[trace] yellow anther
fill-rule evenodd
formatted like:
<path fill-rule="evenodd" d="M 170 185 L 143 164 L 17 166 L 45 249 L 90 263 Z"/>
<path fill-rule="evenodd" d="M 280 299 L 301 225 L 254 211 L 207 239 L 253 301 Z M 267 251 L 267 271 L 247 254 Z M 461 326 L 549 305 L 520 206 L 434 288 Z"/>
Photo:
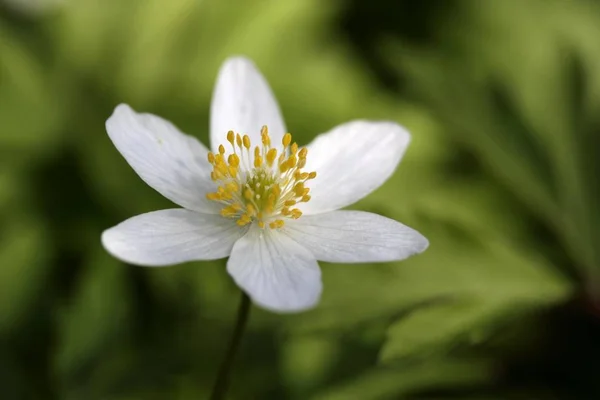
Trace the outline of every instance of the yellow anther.
<path fill-rule="evenodd" d="M 291 214 L 291 212 L 289 208 L 288 207 L 284 207 L 281 212 L 282 215 L 287 216 Z"/>
<path fill-rule="evenodd" d="M 236 134 L 236 143 L 239 148 L 242 148 L 242 139 L 240 134 L 238 134 L 240 133 Z"/>
<path fill-rule="evenodd" d="M 294 193 L 298 196 L 302 196 L 304 193 L 305 188 L 303 182 L 299 182 L 292 189 Z"/>
<path fill-rule="evenodd" d="M 223 144 L 219 145 L 218 150 L 220 154 L 220 155 L 224 155 L 225 151 L 225 149 L 223 145 L 221 145 Z"/>
<path fill-rule="evenodd" d="M 224 208 L 220 211 L 220 214 L 225 217 L 231 217 L 236 215 L 238 210 L 233 206 L 229 206 Z"/>
<path fill-rule="evenodd" d="M 214 164 L 215 160 L 215 157 L 213 153 L 212 152 L 208 152 L 207 159 L 208 157 L 208 161 L 210 164 Z"/>
<path fill-rule="evenodd" d="M 211 192 L 206 194 L 206 198 L 209 200 L 217 201 L 221 200 L 221 196 L 219 193 Z"/>
<path fill-rule="evenodd" d="M 291 211 L 292 217 L 293 219 L 297 219 L 301 217 L 302 213 L 299 209 L 294 209 Z"/>
<path fill-rule="evenodd" d="M 269 227 L 272 229 L 282 228 L 284 225 L 285 224 L 283 220 L 279 219 L 278 219 L 274 221 L 270 223 L 269 222 Z"/>
<path fill-rule="evenodd" d="M 308 202 L 311 198 L 311 196 L 309 195 L 303 195 L 301 199 L 301 202 Z"/>
<path fill-rule="evenodd" d="M 289 168 L 288 163 L 286 162 L 279 164 L 279 169 L 281 173 L 285 173 Z"/>
<path fill-rule="evenodd" d="M 249 150 L 251 146 L 251 144 L 250 139 L 248 135 L 244 135 L 243 138 L 243 143 L 244 147 Z"/>
<path fill-rule="evenodd" d="M 282 143 L 284 147 L 286 147 L 290 145 L 292 139 L 292 135 L 290 133 L 286 133 L 283 137 L 282 139 Z"/>
<path fill-rule="evenodd" d="M 262 157 L 258 156 L 256 156 L 254 162 L 255 169 L 256 168 L 260 168 L 262 165 L 262 161 L 263 163 Z"/>
<path fill-rule="evenodd" d="M 251 218 L 246 214 L 242 214 L 236 223 L 240 226 L 243 226 L 248 224 L 251 222 Z"/>
<path fill-rule="evenodd" d="M 228 171 L 231 177 L 233 178 L 237 178 L 238 168 L 233 166 L 229 166 L 228 169 Z"/>
<path fill-rule="evenodd" d="M 296 202 L 295 200 L 288 200 L 284 202 L 284 205 L 288 207 L 293 206 L 297 203 Z"/>
<path fill-rule="evenodd" d="M 300 159 L 305 159 L 307 155 L 307 150 L 308 152 L 307 148 L 303 148 L 299 151 L 298 155 Z"/>
<path fill-rule="evenodd" d="M 298 161 L 297 168 L 301 169 L 302 167 L 303 169 L 306 164 L 306 158 L 302 158 Z"/>
<path fill-rule="evenodd" d="M 247 213 L 250 216 L 254 216 L 256 214 L 256 210 L 252 204 L 248 204 L 246 207 Z"/>
<path fill-rule="evenodd" d="M 262 230 L 265 226 L 265 223 L 262 221 L 258 221 L 258 225 Z"/>
<path fill-rule="evenodd" d="M 224 176 L 225 174 L 226 176 L 229 171 L 227 165 L 224 163 L 220 163 L 215 166 L 215 171 L 216 171 L 222 175 Z"/>
<path fill-rule="evenodd" d="M 261 153 L 260 150 L 259 146 L 255 146 L 254 151 L 254 156 L 255 158 L 260 156 Z"/>
<path fill-rule="evenodd" d="M 239 187 L 237 183 L 235 182 L 230 182 L 226 184 L 226 189 L 231 192 L 237 192 L 239 189 Z"/>
<path fill-rule="evenodd" d="M 313 171 L 314 172 L 310 172 L 308 178 L 308 179 L 312 179 L 316 178 L 317 174 L 317 173 Z"/>
<path fill-rule="evenodd" d="M 239 166 L 240 159 L 239 158 L 236 154 L 232 154 L 228 156 L 228 161 L 231 166 L 235 167 Z"/>
<path fill-rule="evenodd" d="M 254 196 L 254 192 L 250 189 L 249 188 L 244 191 L 244 197 L 248 200 L 252 200 L 253 196 Z"/>
<path fill-rule="evenodd" d="M 266 157 L 267 163 L 269 166 L 270 167 L 273 165 L 274 161 L 277 156 L 277 151 L 275 148 L 271 148 L 267 153 Z"/>
<path fill-rule="evenodd" d="M 215 167 L 215 168 L 211 173 L 211 178 L 213 181 L 217 181 L 223 179 L 224 177 L 223 173 Z"/>
<path fill-rule="evenodd" d="M 310 188 L 304 188 L 302 195 L 305 196 L 303 195 L 308 195 L 309 191 L 310 193 Z"/>
<path fill-rule="evenodd" d="M 293 155 L 290 155 L 287 161 L 288 167 L 288 168 L 292 169 L 291 168 L 295 167 L 298 160 L 297 160 L 296 156 L 292 154 Z"/>
<path fill-rule="evenodd" d="M 266 125 L 261 128 L 261 134 L 262 144 L 265 146 L 269 147 L 271 144 L 270 136 L 269 136 L 268 132 L 268 128 Z"/>
<path fill-rule="evenodd" d="M 295 155 L 296 154 L 298 150 L 298 146 L 297 143 L 293 143 L 291 147 L 291 153 Z"/>
<path fill-rule="evenodd" d="M 234 145 L 234 141 L 235 137 L 234 132 L 230 130 L 227 134 L 227 140 L 233 145 Z"/>
<path fill-rule="evenodd" d="M 272 193 L 271 192 L 268 196 L 267 201 L 265 207 L 265 212 L 269 213 L 273 212 L 275 204 L 275 195 Z"/>
<path fill-rule="evenodd" d="M 280 196 L 281 192 L 281 187 L 278 185 L 276 185 L 272 187 L 271 191 L 275 197 L 276 197 Z"/>

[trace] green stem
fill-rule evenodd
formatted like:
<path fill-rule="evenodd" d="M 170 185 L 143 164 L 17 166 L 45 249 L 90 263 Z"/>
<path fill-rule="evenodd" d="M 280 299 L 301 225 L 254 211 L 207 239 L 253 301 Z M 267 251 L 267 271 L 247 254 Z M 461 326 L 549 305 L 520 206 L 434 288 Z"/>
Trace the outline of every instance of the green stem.
<path fill-rule="evenodd" d="M 214 384 L 210 400 L 223 400 L 227 391 L 233 362 L 243 335 L 245 327 L 247 323 L 251 304 L 250 299 L 246 293 L 242 292 L 241 300 L 238 309 L 236 325 L 229 344 L 227 352 L 220 367 L 217 378 Z"/>

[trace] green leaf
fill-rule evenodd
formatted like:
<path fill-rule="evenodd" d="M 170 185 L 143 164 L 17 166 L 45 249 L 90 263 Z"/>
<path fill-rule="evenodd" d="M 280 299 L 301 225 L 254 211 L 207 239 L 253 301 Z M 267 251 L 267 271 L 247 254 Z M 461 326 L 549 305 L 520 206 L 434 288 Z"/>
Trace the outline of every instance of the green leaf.
<path fill-rule="evenodd" d="M 62 102 L 58 101 L 60 94 L 52 93 L 51 86 L 40 63 L 28 49 L 9 31 L 0 26 L 0 148 L 4 151 L 3 158 L 9 158 L 18 153 L 18 159 L 23 163 L 36 155 L 44 154 L 58 144 L 61 137 L 59 127 L 64 110 Z"/>
<path fill-rule="evenodd" d="M 461 387 L 480 384 L 489 380 L 494 375 L 490 362 L 482 359 L 455 360 L 451 359 L 433 359 L 421 363 L 390 367 L 379 367 L 334 386 L 313 397 L 314 400 L 338 400 L 352 399 L 373 400 L 396 399 L 400 396 L 405 396 L 422 389 Z"/>
<path fill-rule="evenodd" d="M 0 243 L 0 301 L 0 333 L 12 331 L 18 327 L 29 314 L 45 284 L 45 279 L 48 273 L 48 263 L 51 250 L 48 246 L 46 232 L 41 224 L 29 217 L 19 213 L 15 213 L 3 221 L 3 226 L 0 232 L 2 239 Z"/>
<path fill-rule="evenodd" d="M 54 362 L 55 367 L 61 378 L 65 393 L 69 392 L 84 393 L 91 388 L 90 379 L 106 351 L 125 339 L 130 329 L 131 307 L 128 283 L 126 277 L 126 267 L 106 253 L 99 245 L 91 254 L 85 269 L 79 278 L 75 293 L 69 297 L 69 302 L 59 311 L 57 352 Z"/>
<path fill-rule="evenodd" d="M 518 300 L 513 301 L 507 300 L 494 304 L 488 299 L 484 297 L 450 300 L 444 303 L 430 305 L 422 308 L 418 307 L 406 316 L 392 323 L 388 331 L 386 340 L 380 354 L 380 360 L 384 363 L 394 362 L 401 358 L 416 354 L 422 357 L 442 351 L 448 351 L 453 346 L 461 343 L 474 344 L 486 339 L 488 333 L 492 332 L 498 323 L 518 317 L 528 311 L 527 305 Z"/>

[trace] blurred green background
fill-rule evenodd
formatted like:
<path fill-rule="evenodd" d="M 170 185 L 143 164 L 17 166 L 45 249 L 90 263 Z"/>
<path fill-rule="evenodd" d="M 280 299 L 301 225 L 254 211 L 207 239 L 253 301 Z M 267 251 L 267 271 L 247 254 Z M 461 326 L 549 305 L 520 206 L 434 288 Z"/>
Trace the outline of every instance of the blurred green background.
<path fill-rule="evenodd" d="M 168 0 L 0 0 L 0 399 L 36 399 L 206 399 L 232 330 L 239 292 L 225 271 L 225 260 L 152 269 L 128 266 L 110 257 L 100 245 L 100 232 L 130 216 L 173 206 L 141 181 L 111 144 L 103 123 L 120 101 L 164 117 L 207 143 L 209 98 L 219 65 L 232 53 L 253 57 L 277 94 L 290 131 L 304 143 L 337 124 L 356 118 L 392 119 L 408 127 L 414 138 L 396 174 L 380 189 L 353 207 L 393 217 L 421 231 L 432 242 L 427 252 L 401 263 L 370 265 L 323 265 L 325 290 L 321 305 L 308 313 L 280 316 L 254 308 L 233 375 L 230 399 L 600 399 L 600 6 L 596 1 L 522 0 L 350 0 Z"/>

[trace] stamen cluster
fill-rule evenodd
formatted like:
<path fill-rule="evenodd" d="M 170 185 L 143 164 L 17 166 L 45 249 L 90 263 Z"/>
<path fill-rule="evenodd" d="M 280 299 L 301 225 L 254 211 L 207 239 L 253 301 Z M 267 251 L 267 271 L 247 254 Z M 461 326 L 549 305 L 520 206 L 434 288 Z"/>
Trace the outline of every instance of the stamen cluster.
<path fill-rule="evenodd" d="M 260 228 L 276 229 L 285 226 L 284 218 L 298 219 L 303 213 L 295 206 L 299 203 L 309 201 L 311 197 L 306 182 L 316 177 L 316 172 L 301 172 L 306 163 L 307 148 L 299 149 L 297 143 L 292 143 L 292 134 L 286 133 L 283 137 L 281 150 L 272 147 L 267 125 L 261 128 L 261 146 L 252 147 L 249 136 L 229 131 L 226 138 L 234 151 L 227 156 L 224 145 L 220 145 L 216 154 L 209 151 L 208 160 L 213 167 L 210 178 L 219 185 L 216 192 L 207 193 L 207 198 L 225 205 L 220 212 L 223 217 L 235 219 L 240 227 L 256 222 Z"/>

